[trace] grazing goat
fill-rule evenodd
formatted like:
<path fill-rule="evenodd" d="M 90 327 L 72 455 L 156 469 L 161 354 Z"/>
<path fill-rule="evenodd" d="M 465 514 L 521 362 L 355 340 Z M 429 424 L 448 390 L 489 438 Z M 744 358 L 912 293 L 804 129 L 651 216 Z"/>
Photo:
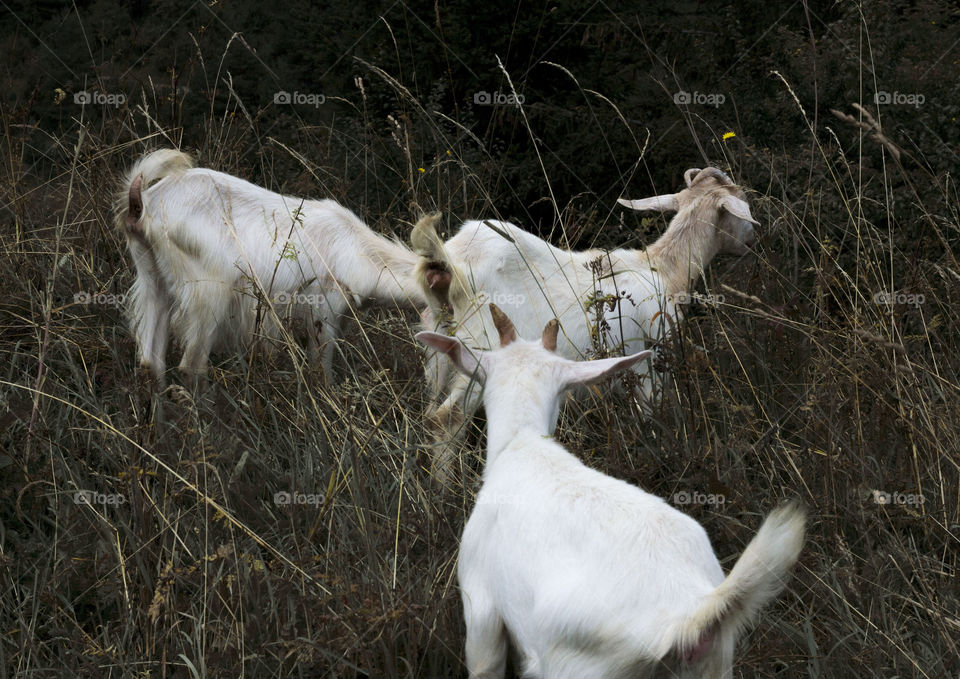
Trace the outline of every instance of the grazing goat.
<path fill-rule="evenodd" d="M 558 323 L 553 319 L 542 332 L 541 341 L 522 341 L 508 318 L 491 304 L 492 317 L 501 339 L 499 351 L 469 350 L 458 338 L 420 331 L 416 339 L 447 356 L 458 371 L 482 381 L 487 418 L 487 455 L 482 485 L 461 539 L 458 574 L 466 622 L 466 662 L 470 679 L 503 679 L 510 639 L 522 658 L 522 676 L 541 679 L 642 678 L 730 679 L 736 638 L 761 608 L 778 594 L 802 547 L 806 514 L 799 504 L 789 503 L 770 514 L 726 578 L 701 525 L 655 496 L 590 468 L 552 439 L 563 390 L 598 380 L 645 359 L 649 350 L 625 357 L 576 362 L 557 355 Z"/>
<path fill-rule="evenodd" d="M 210 351 L 219 344 L 249 342 L 258 328 L 270 335 L 280 331 L 278 314 L 287 311 L 306 326 L 308 354 L 312 362 L 319 359 L 327 379 L 331 376 L 333 354 L 343 315 L 352 303 L 372 299 L 422 306 L 426 302 L 411 274 L 418 260 L 405 246 L 374 233 L 351 211 L 332 200 L 310 200 L 280 195 L 228 174 L 195 167 L 189 155 L 167 148 L 142 157 L 129 171 L 117 201 L 118 220 L 137 271 L 131 294 L 131 319 L 142 365 L 162 383 L 169 335 L 171 328 L 184 349 L 179 369 L 184 376 L 192 379 L 205 375 Z"/>
<path fill-rule="evenodd" d="M 558 352 L 569 359 L 582 358 L 602 344 L 631 353 L 656 343 L 678 319 L 678 307 L 716 254 L 745 254 L 755 239 L 754 223 L 743 191 L 717 168 L 689 169 L 685 174 L 686 187 L 682 192 L 620 203 L 637 210 L 677 211 L 665 233 L 645 250 L 563 251 L 510 223 L 498 221 L 471 221 L 464 223 L 456 235 L 444 243 L 436 233 L 437 215 L 422 218 L 411 233 L 411 243 L 420 256 L 415 274 L 425 294 L 434 322 L 450 315 L 454 334 L 472 347 L 491 348 L 493 326 L 484 306 L 489 300 L 509 309 L 521 333 L 536 333 L 549 318 L 559 318 L 561 329 Z M 458 436 L 481 402 L 481 392 L 470 378 L 438 365 L 438 358 L 427 356 L 427 372 L 434 400 L 426 415 L 437 441 L 433 464 L 434 477 L 443 485 L 448 480 Z M 640 380 L 637 396 L 646 409 L 659 397 L 660 380 L 646 363 L 635 368 Z"/>

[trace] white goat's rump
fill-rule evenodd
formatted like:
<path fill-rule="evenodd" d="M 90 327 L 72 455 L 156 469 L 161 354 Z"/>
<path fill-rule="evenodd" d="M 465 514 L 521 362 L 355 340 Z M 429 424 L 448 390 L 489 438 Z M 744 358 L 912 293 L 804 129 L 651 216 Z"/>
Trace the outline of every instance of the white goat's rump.
<path fill-rule="evenodd" d="M 131 168 L 118 196 L 118 223 L 124 232 L 137 273 L 130 297 L 130 315 L 142 365 L 163 380 L 169 336 L 172 332 L 184 349 L 180 370 L 190 376 L 205 374 L 209 354 L 215 347 L 249 343 L 257 333 L 270 338 L 287 331 L 280 318 L 296 319 L 304 331 L 311 360 L 319 357 L 327 377 L 331 372 L 334 347 L 343 316 L 351 304 L 370 299 L 422 306 L 424 299 L 411 276 L 417 258 L 404 246 L 374 233 L 353 212 L 331 200 L 310 200 L 277 194 L 229 174 L 195 167 L 189 155 L 167 148 L 146 155 Z"/>

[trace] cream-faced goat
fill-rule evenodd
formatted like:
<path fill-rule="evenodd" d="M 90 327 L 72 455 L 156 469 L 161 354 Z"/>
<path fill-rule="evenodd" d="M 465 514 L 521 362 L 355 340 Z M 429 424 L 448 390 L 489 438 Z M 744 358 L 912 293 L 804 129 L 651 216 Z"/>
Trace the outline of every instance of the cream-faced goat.
<path fill-rule="evenodd" d="M 439 216 L 423 217 L 414 228 L 410 240 L 420 257 L 415 274 L 425 294 L 433 321 L 452 316 L 447 327 L 470 347 L 492 348 L 496 335 L 485 303 L 493 302 L 508 310 L 521 334 L 537 333 L 550 318 L 559 318 L 561 329 L 558 352 L 569 359 L 585 357 L 598 346 L 621 347 L 626 354 L 641 350 L 661 338 L 678 319 L 678 303 L 692 290 L 707 265 L 718 253 L 744 255 L 755 240 L 754 223 L 744 192 L 717 168 L 689 169 L 685 174 L 686 187 L 682 192 L 620 203 L 636 210 L 677 211 L 664 235 L 646 249 L 589 250 L 577 252 L 561 250 L 516 226 L 502 221 L 470 221 L 463 224 L 457 234 L 444 243 L 434 229 Z M 427 416 L 437 441 L 432 472 L 442 484 L 448 479 L 458 438 L 481 401 L 481 391 L 471 378 L 447 369 L 435 357 L 427 356 L 427 376 L 434 396 Z M 633 369 L 642 378 L 637 396 L 646 409 L 659 398 L 661 380 L 645 360 Z"/>
<path fill-rule="evenodd" d="M 487 415 L 487 456 L 482 485 L 461 539 L 458 574 L 466 623 L 466 664 L 471 679 L 503 679 L 510 640 L 522 658 L 524 677 L 543 679 L 638 679 L 643 678 L 730 679 L 736 638 L 764 605 L 779 593 L 802 548 L 806 513 L 799 504 L 787 504 L 770 514 L 726 578 L 701 524 L 647 492 L 590 468 L 552 439 L 562 392 L 573 386 L 596 381 L 645 359 L 647 351 L 625 357 L 576 362 L 556 354 L 558 322 L 547 324 L 540 341 L 523 341 L 507 317 L 491 307 L 502 348 L 492 351 L 470 350 L 458 338 L 420 331 L 416 339 L 447 356 L 458 371 L 482 381 Z"/>
<path fill-rule="evenodd" d="M 280 332 L 279 317 L 289 315 L 301 320 L 306 329 L 308 354 L 313 361 L 319 358 L 326 377 L 330 377 L 335 344 L 345 312 L 352 303 L 373 299 L 423 307 L 425 298 L 410 274 L 418 260 L 408 248 L 372 232 L 354 213 L 332 200 L 310 200 L 281 195 L 220 171 L 196 168 L 188 154 L 166 148 L 142 157 L 129 171 L 118 199 L 118 220 L 137 270 L 131 293 L 130 315 L 142 365 L 162 381 L 170 330 L 184 349 L 179 369 L 188 378 L 205 374 L 210 351 L 217 345 L 248 342 L 257 329 L 268 335 Z"/>

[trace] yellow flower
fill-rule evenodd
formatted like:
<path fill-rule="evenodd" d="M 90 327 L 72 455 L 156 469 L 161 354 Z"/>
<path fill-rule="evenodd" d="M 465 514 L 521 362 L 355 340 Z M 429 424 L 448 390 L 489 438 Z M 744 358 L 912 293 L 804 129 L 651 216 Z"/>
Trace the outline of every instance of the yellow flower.
<path fill-rule="evenodd" d="M 421 167 L 419 167 L 418 170 L 421 173 L 425 173 L 425 169 Z"/>
<path fill-rule="evenodd" d="M 735 133 L 731 131 L 732 132 L 728 132 L 724 133 L 722 139 L 725 141 L 731 138 L 736 137 Z"/>

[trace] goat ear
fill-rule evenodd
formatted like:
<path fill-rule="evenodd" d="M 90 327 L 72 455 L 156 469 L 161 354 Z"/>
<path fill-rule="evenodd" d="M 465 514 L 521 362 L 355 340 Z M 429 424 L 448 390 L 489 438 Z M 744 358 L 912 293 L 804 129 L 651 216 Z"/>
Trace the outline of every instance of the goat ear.
<path fill-rule="evenodd" d="M 727 195 L 720 202 L 721 207 L 737 218 L 751 223 L 758 226 L 759 224 L 752 216 L 747 202 L 735 196 Z"/>
<path fill-rule="evenodd" d="M 565 386 L 570 387 L 577 385 L 589 384 L 626 369 L 652 355 L 653 351 L 647 350 L 625 357 L 620 357 L 578 362 L 572 361 L 563 364 Z"/>
<path fill-rule="evenodd" d="M 678 211 L 678 202 L 675 194 L 665 194 L 663 195 L 638 200 L 618 199 L 619 204 L 634 210 L 655 211 L 665 212 L 666 211 Z"/>
<path fill-rule="evenodd" d="M 481 364 L 478 352 L 470 352 L 457 338 L 429 331 L 423 331 L 415 334 L 415 339 L 425 345 L 447 356 L 457 369 L 469 376 L 477 375 L 482 379 L 483 371 L 478 370 Z"/>

